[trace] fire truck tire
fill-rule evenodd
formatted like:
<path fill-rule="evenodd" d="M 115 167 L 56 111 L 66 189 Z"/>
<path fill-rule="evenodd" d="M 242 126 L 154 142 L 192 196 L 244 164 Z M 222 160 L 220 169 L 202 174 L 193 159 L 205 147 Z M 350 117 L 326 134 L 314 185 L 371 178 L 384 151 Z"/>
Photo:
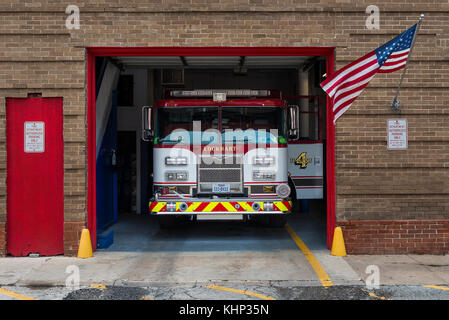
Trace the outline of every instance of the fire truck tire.
<path fill-rule="evenodd" d="M 171 228 L 175 226 L 176 218 L 177 217 L 173 216 L 167 215 L 169 216 L 158 216 L 158 220 L 160 228 L 163 229 Z"/>
<path fill-rule="evenodd" d="M 291 213 L 298 213 L 299 211 L 299 201 L 297 198 L 297 191 L 295 186 L 291 178 L 289 176 L 288 182 L 290 189 L 291 187 L 291 192 L 290 196 L 292 203 L 292 208 Z"/>
<path fill-rule="evenodd" d="M 280 228 L 284 227 L 287 222 L 287 215 L 270 215 L 268 221 L 268 225 L 273 228 Z"/>

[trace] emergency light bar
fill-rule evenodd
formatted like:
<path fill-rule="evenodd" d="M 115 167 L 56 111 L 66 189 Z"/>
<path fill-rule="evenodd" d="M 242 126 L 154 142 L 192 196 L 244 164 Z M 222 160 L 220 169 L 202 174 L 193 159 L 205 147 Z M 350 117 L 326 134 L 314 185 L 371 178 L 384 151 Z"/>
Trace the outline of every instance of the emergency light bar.
<path fill-rule="evenodd" d="M 214 94 L 221 93 L 225 94 L 226 97 L 269 97 L 271 94 L 270 90 L 262 90 L 240 89 L 202 89 L 198 90 L 174 90 L 170 91 L 170 97 L 185 98 L 199 97 L 206 98 L 204 97 L 210 98 L 214 97 Z"/>

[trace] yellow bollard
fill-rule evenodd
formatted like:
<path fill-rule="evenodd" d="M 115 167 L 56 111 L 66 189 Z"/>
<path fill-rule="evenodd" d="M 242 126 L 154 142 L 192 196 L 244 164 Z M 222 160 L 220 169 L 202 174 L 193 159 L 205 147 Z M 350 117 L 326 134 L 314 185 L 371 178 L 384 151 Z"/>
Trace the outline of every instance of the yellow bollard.
<path fill-rule="evenodd" d="M 346 256 L 346 252 L 343 235 L 341 227 L 336 227 L 334 231 L 332 247 L 331 251 L 331 255 L 338 256 Z"/>
<path fill-rule="evenodd" d="M 79 248 L 78 253 L 78 258 L 88 258 L 93 257 L 92 246 L 89 230 L 87 229 L 83 229 L 82 231 Z"/>

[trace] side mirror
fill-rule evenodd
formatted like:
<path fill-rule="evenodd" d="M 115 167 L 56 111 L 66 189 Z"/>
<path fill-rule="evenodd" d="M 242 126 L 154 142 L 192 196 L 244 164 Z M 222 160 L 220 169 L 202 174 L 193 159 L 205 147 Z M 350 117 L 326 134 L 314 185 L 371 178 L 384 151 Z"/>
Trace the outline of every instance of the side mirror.
<path fill-rule="evenodd" d="M 299 112 L 299 107 L 295 105 L 292 105 L 288 106 L 288 131 L 289 139 L 291 139 L 298 140 L 299 138 L 299 116 L 298 118 Z"/>
<path fill-rule="evenodd" d="M 145 106 L 143 107 L 142 108 L 142 140 L 148 142 L 153 141 L 154 133 L 152 126 L 152 107 L 150 106 Z"/>

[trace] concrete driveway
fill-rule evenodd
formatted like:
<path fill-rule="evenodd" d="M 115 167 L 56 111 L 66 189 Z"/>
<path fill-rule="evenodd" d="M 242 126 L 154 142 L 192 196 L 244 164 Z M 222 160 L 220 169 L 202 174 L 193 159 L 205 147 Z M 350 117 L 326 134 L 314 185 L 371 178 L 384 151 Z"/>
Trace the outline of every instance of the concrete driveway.
<path fill-rule="evenodd" d="M 160 229 L 154 217 L 123 216 L 120 223 L 114 226 L 114 244 L 107 249 L 98 250 L 93 258 L 83 259 L 65 257 L 9 258 L 0 258 L 0 299 L 18 299 L 22 298 L 55 299 L 232 299 L 373 299 L 427 297 L 438 299 L 449 299 L 449 291 L 444 289 L 449 282 L 448 275 L 449 256 L 349 256 L 344 258 L 331 256 L 325 245 L 325 226 L 322 221 L 312 216 L 296 215 L 289 220 L 289 231 L 285 228 L 275 229 L 239 222 L 207 222 L 187 223 L 168 230 Z M 367 289 L 364 281 L 369 275 L 366 268 L 373 265 L 379 267 L 381 289 Z M 437 289 L 422 285 L 442 287 Z M 298 241 L 306 247 L 300 248 Z"/>

